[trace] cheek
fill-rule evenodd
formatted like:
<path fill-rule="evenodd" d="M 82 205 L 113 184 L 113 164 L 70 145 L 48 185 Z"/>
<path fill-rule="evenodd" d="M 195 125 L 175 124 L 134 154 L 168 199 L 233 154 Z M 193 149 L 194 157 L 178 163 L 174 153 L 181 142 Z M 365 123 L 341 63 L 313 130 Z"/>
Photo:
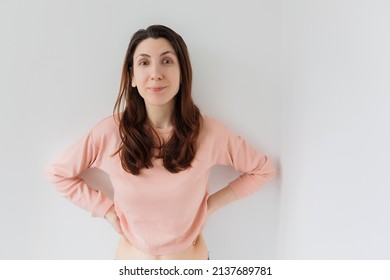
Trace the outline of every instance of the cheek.
<path fill-rule="evenodd" d="M 177 70 L 173 72 L 171 78 L 172 76 L 172 80 L 176 82 L 174 83 L 176 83 L 180 84 L 181 80 L 181 75 L 180 70 Z"/>
<path fill-rule="evenodd" d="M 133 80 L 136 82 L 137 86 L 141 86 L 144 82 L 146 78 L 146 77 L 145 73 L 143 73 L 139 71 L 138 71 L 134 73 Z"/>

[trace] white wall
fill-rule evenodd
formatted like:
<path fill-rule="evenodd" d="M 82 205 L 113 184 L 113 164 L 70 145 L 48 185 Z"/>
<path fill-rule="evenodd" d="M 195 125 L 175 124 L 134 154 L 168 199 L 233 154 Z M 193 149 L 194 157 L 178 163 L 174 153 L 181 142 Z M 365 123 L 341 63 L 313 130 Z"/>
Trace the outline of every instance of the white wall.
<path fill-rule="evenodd" d="M 290 259 L 390 259 L 390 180 L 389 176 L 390 140 L 389 122 L 390 118 L 390 32 L 390 1 L 331 1 L 327 0 L 307 1 L 302 0 L 288 1 L 283 2 L 282 60 L 283 104 L 281 165 L 282 173 L 280 246 L 280 257 Z"/>
<path fill-rule="evenodd" d="M 213 259 L 321 259 L 351 258 L 356 259 L 390 258 L 390 243 L 388 159 L 390 155 L 389 108 L 390 41 L 388 32 L 390 8 L 387 1 L 327 1 L 323 0 L 267 1 L 138 1 L 40 1 L 0 1 L 0 110 L 1 114 L 0 173 L 2 180 L 0 259 L 113 259 L 117 237 L 103 219 L 94 219 L 59 196 L 43 178 L 42 171 L 46 163 L 103 117 L 111 113 L 118 89 L 122 61 L 130 37 L 136 30 L 154 23 L 166 24 L 179 32 L 188 43 L 194 70 L 194 97 L 204 112 L 219 118 L 256 147 L 269 155 L 280 167 L 281 180 L 275 180 L 256 195 L 231 205 L 211 217 L 205 233 Z M 216 168 L 211 180 L 214 190 L 236 174 L 229 169 Z"/>
<path fill-rule="evenodd" d="M 233 130 L 245 137 L 252 144 L 278 162 L 280 123 L 280 98 L 279 75 L 281 10 L 279 1 L 179 1 L 120 1 L 86 0 L 30 1 L 0 1 L 0 61 L 0 100 L 1 118 L 0 169 L 2 181 L 0 259 L 113 259 L 118 237 L 104 220 L 91 218 L 89 214 L 60 197 L 43 177 L 43 169 L 47 163 L 101 119 L 111 113 L 119 86 L 122 63 L 131 35 L 137 30 L 156 23 L 164 24 L 171 27 L 184 37 L 190 50 L 194 73 L 194 98 L 204 112 L 222 120 Z M 229 206 L 214 215 L 210 220 L 205 233 L 212 259 L 262 259 L 275 258 L 277 253 L 278 201 L 279 189 L 276 180 L 253 196 Z M 221 187 L 235 174 L 229 169 L 217 168 L 210 179 L 214 190 Z"/>

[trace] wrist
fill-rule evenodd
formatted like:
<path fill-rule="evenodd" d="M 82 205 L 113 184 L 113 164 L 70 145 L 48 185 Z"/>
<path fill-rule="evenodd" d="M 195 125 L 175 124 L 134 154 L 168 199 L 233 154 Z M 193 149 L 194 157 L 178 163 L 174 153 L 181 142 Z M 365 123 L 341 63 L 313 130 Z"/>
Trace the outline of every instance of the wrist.
<path fill-rule="evenodd" d="M 217 209 L 215 201 L 215 195 L 211 195 L 211 197 L 210 195 L 207 201 L 207 210 L 208 214 L 210 214 L 214 213 Z"/>
<path fill-rule="evenodd" d="M 107 211 L 104 216 L 104 219 L 107 219 L 108 216 L 112 214 L 111 213 L 115 212 L 115 208 L 113 204 Z"/>

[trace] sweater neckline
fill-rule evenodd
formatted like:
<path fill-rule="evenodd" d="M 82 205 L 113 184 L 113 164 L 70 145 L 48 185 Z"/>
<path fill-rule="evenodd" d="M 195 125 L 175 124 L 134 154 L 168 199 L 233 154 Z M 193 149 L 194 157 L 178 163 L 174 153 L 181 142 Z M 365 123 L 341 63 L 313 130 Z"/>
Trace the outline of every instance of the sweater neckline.
<path fill-rule="evenodd" d="M 173 126 L 169 126 L 171 127 L 163 128 L 154 128 L 157 133 L 161 135 L 162 134 L 167 134 L 172 132 L 173 130 Z"/>

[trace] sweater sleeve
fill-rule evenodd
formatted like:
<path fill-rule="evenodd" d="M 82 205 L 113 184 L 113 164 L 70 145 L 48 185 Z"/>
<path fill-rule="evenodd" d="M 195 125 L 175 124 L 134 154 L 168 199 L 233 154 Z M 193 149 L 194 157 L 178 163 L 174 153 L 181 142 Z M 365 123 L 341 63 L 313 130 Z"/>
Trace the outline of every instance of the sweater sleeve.
<path fill-rule="evenodd" d="M 229 183 L 228 185 L 234 192 L 238 199 L 248 196 L 259 190 L 261 186 L 265 185 L 270 179 L 276 175 L 276 170 L 268 157 L 256 150 L 251 146 L 241 137 L 236 135 L 226 128 L 224 125 L 220 124 L 218 132 L 217 152 L 218 150 L 217 160 L 219 164 L 228 165 L 232 166 L 237 171 L 241 173 L 241 175 Z"/>
<path fill-rule="evenodd" d="M 93 134 L 93 130 L 92 130 L 63 152 L 55 161 L 48 165 L 45 171 L 46 178 L 52 183 L 60 194 L 78 206 L 90 212 L 95 217 L 104 217 L 109 208 L 113 205 L 113 202 L 103 193 L 88 186 L 84 180 L 79 175 L 85 170 L 92 167 L 98 167 L 99 158 L 101 158 L 99 146 L 94 144 Z"/>

